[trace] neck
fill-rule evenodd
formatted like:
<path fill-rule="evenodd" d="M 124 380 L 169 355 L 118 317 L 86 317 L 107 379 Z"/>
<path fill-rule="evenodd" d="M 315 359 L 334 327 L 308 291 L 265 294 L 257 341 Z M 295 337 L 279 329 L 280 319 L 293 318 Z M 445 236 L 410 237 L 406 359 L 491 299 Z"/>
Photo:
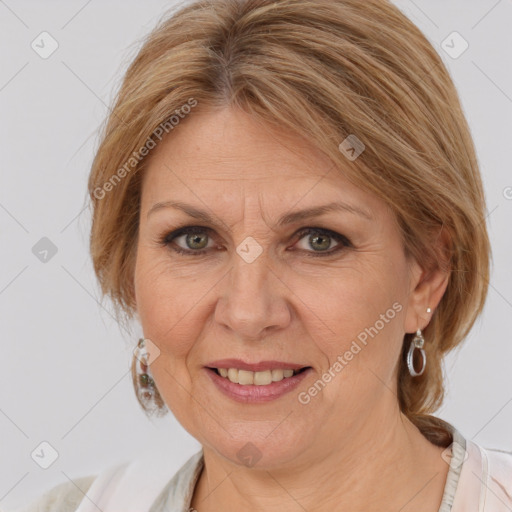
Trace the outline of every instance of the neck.
<path fill-rule="evenodd" d="M 386 422 L 381 420 L 366 423 L 363 430 L 348 436 L 338 443 L 331 441 L 327 447 L 319 444 L 335 437 L 319 436 L 319 443 L 308 462 L 271 470 L 243 467 L 220 456 L 213 450 L 204 447 L 205 466 L 196 486 L 191 505 L 198 512 L 225 510 L 228 503 L 231 510 L 282 512 L 306 510 L 310 512 L 325 510 L 349 510 L 353 512 L 373 510 L 410 512 L 419 509 L 430 512 L 437 512 L 440 506 L 449 467 L 441 457 L 443 449 L 430 443 L 410 421 L 397 410 Z"/>

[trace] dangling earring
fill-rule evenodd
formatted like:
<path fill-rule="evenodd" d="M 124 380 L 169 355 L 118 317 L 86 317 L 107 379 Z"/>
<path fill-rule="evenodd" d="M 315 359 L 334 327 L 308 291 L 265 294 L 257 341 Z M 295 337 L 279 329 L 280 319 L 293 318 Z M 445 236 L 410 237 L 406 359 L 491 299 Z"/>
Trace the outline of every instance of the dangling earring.
<path fill-rule="evenodd" d="M 425 352 L 423 348 L 425 340 L 422 334 L 421 329 L 418 329 L 415 336 L 411 342 L 409 350 L 407 356 L 407 364 L 410 375 L 414 377 L 422 375 L 425 369 L 426 365 L 426 356 Z M 414 367 L 414 353 L 415 349 L 419 349 L 421 354 L 422 360 L 422 365 L 420 370 L 416 371 Z"/>
<path fill-rule="evenodd" d="M 153 399 L 155 385 L 154 381 L 150 374 L 148 366 L 148 353 L 145 344 L 145 338 L 140 338 L 138 344 L 134 352 L 134 360 L 137 377 L 138 388 L 140 385 L 140 394 L 142 399 L 149 400 Z"/>
<path fill-rule="evenodd" d="M 152 344 L 151 348 L 151 354 L 147 351 L 146 340 L 151 344 L 151 341 L 141 338 L 133 352 L 131 371 L 134 388 L 138 402 L 146 413 L 150 415 L 163 416 L 168 410 L 150 373 L 149 366 L 159 354 L 158 346 Z"/>

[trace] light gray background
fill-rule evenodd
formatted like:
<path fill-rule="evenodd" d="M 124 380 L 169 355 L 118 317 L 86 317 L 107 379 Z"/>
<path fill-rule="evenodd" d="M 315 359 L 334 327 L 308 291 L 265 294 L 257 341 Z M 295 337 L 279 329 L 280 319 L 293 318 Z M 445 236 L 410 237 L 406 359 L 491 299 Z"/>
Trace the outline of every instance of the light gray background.
<path fill-rule="evenodd" d="M 170 471 L 176 471 L 199 447 L 170 414 L 165 419 L 149 421 L 136 403 L 128 370 L 131 352 L 141 331 L 122 332 L 112 318 L 110 306 L 98 304 L 99 293 L 88 254 L 89 211 L 84 208 L 87 176 L 97 142 L 97 128 L 103 120 L 123 72 L 138 47 L 138 42 L 173 3 L 168 1 L 30 1 L 0 0 L 0 170 L 0 298 L 2 365 L 0 376 L 0 508 L 6 509 L 25 503 L 55 484 L 98 472 L 106 466 L 136 457 L 144 449 L 165 445 L 170 451 Z M 511 154 L 512 114 L 511 33 L 512 0 L 451 1 L 401 0 L 395 3 L 421 28 L 446 62 L 461 96 L 478 151 L 488 204 L 488 223 L 494 254 L 494 265 L 486 310 L 462 348 L 447 359 L 447 400 L 438 415 L 454 424 L 465 436 L 485 446 L 512 450 L 512 395 L 510 319 L 512 315 L 511 239 L 512 191 Z M 59 452 L 58 460 L 45 471 L 30 456 L 43 440 L 48 442 Z M 31 42 L 45 30 L 60 44 L 56 52 L 44 60 L 31 47 Z M 455 30 L 469 42 L 469 49 L 455 60 L 439 46 Z M 36 258 L 31 249 L 43 237 L 48 237 L 59 251 L 45 263 Z"/>

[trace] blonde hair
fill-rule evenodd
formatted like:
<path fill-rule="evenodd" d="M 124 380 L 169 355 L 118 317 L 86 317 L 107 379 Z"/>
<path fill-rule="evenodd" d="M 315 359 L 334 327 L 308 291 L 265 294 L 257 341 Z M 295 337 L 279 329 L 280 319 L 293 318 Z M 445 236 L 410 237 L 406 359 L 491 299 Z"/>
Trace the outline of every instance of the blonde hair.
<path fill-rule="evenodd" d="M 102 289 L 129 318 L 134 314 L 133 280 L 139 214 L 141 175 L 148 158 L 128 160 L 154 137 L 155 131 L 193 98 L 201 108 L 232 107 L 241 109 L 257 119 L 305 137 L 328 156 L 351 182 L 383 199 L 395 214 L 402 233 L 405 252 L 426 269 L 444 265 L 451 271 L 448 286 L 424 333 L 428 363 L 424 375 L 411 379 L 404 360 L 412 335 L 406 333 L 398 372 L 397 391 L 400 408 L 434 443 L 446 445 L 445 423 L 430 415 L 443 401 L 442 357 L 464 339 L 483 308 L 488 288 L 490 249 L 485 220 L 485 200 L 472 138 L 455 88 L 442 60 L 420 30 L 392 4 L 385 0 L 202 0 L 184 6 L 160 23 L 149 36 L 128 69 L 101 138 L 88 183 L 93 212 L 90 246 L 94 268 Z M 352 162 L 339 150 L 340 143 L 351 133 L 364 143 L 365 151 Z M 435 239 L 442 227 L 452 241 L 447 253 L 441 254 Z"/>

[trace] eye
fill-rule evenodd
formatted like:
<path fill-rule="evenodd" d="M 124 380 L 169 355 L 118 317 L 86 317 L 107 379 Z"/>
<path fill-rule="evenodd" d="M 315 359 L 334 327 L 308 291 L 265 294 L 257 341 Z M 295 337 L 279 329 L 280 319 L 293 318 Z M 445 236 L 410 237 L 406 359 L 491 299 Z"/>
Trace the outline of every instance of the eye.
<path fill-rule="evenodd" d="M 174 251 L 180 254 L 194 256 L 198 256 L 206 254 L 213 246 L 213 241 L 210 236 L 211 230 L 208 228 L 197 226 L 189 226 L 174 231 L 164 236 L 159 242 L 164 246 L 168 246 Z M 308 242 L 305 247 L 299 248 L 309 253 L 308 256 L 316 257 L 327 256 L 337 253 L 346 248 L 353 246 L 349 240 L 344 235 L 322 228 L 306 228 L 297 233 L 299 242 L 309 236 Z M 332 241 L 338 242 L 332 250 Z"/>
<path fill-rule="evenodd" d="M 209 235 L 210 229 L 198 226 L 192 226 L 190 227 L 182 228 L 168 234 L 161 240 L 162 245 L 166 246 L 170 245 L 172 249 L 178 253 L 195 256 L 205 254 L 210 247 L 208 247 L 208 242 L 211 242 Z M 175 241 L 182 239 L 181 245 Z"/>
<path fill-rule="evenodd" d="M 338 252 L 348 247 L 353 247 L 350 241 L 345 236 L 335 232 L 321 228 L 306 228 L 298 233 L 299 242 L 303 239 L 308 240 L 304 247 L 300 248 L 310 252 L 309 256 L 316 257 L 328 256 Z M 339 243 L 331 251 L 333 240 Z M 309 250 L 313 248 L 313 252 Z"/>

